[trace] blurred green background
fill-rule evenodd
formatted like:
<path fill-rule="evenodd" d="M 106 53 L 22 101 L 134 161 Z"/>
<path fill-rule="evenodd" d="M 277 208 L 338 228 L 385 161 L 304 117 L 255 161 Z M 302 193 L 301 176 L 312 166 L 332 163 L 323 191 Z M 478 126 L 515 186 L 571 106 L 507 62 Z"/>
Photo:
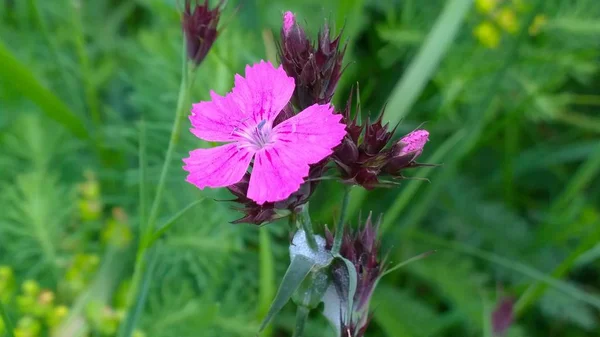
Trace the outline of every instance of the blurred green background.
<path fill-rule="evenodd" d="M 407 180 L 396 189 L 352 190 L 349 223 L 357 226 L 360 213 L 383 213 L 382 251 L 393 264 L 434 248 L 438 253 L 387 276 L 377 289 L 372 306 L 374 313 L 367 337 L 489 336 L 490 315 L 501 297 L 515 299 L 515 321 L 507 336 L 598 336 L 600 332 L 600 183 L 600 3 L 596 0 L 547 1 L 391 0 L 230 0 L 220 22 L 224 30 L 197 74 L 192 101 L 207 99 L 209 90 L 226 93 L 246 64 L 273 57 L 284 9 L 294 11 L 313 37 L 327 20 L 347 39 L 346 68 L 334 101 L 344 105 L 352 85 L 359 81 L 362 113 L 377 114 L 385 104 L 385 119 L 399 124 L 399 136 L 423 124 L 432 134 L 420 161 L 443 165 L 409 172 L 419 179 Z M 0 297 L 17 328 L 16 337 L 53 336 L 114 336 L 121 319 L 135 259 L 140 180 L 138 152 L 142 138 L 147 146 L 148 182 L 144 197 L 150 199 L 158 179 L 173 120 L 180 76 L 181 44 L 180 11 L 183 0 L 1 0 L 0 7 Z M 159 250 L 148 295 L 135 336 L 255 336 L 289 260 L 287 224 L 278 222 L 262 228 L 228 223 L 242 216 L 227 203 L 212 200 L 231 198 L 225 191 L 200 191 L 185 182 L 180 159 L 201 142 L 186 131 L 171 164 L 161 222 L 201 196 L 210 197 L 179 220 L 168 232 Z M 310 207 L 319 232 L 336 217 L 341 203 L 341 185 L 326 180 L 315 195 Z M 288 305 L 264 336 L 290 336 L 294 323 L 294 306 Z M 333 331 L 316 312 L 311 319 L 306 336 L 333 336 Z"/>

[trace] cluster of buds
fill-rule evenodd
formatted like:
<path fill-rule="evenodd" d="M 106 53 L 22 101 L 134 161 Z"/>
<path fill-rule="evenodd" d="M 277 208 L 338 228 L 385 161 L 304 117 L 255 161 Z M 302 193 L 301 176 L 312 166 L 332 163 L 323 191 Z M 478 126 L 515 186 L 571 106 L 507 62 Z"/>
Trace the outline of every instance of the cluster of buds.
<path fill-rule="evenodd" d="M 343 306 L 348 303 L 348 285 L 347 268 L 345 264 L 338 262 L 333 265 L 333 285 L 339 299 L 340 308 L 338 316 L 328 317 L 340 330 L 340 337 L 360 337 L 364 335 L 370 320 L 369 305 L 372 295 L 378 280 L 382 277 L 384 270 L 384 262 L 379 258 L 380 242 L 377 235 L 381 217 L 373 224 L 371 213 L 362 227 L 353 231 L 346 226 L 342 238 L 342 243 L 340 249 L 340 255 L 352 263 L 355 269 L 357 278 L 356 291 L 353 297 L 352 313 L 345 315 Z M 326 234 L 326 248 L 331 250 L 334 240 L 333 234 L 327 229 Z M 337 315 L 334 308 L 332 314 Z M 326 306 L 331 305 L 326 302 Z"/>
<path fill-rule="evenodd" d="M 394 179 L 403 179 L 402 170 L 425 165 L 416 163 L 416 159 L 421 155 L 425 144 L 428 140 L 429 134 L 426 130 L 418 129 L 406 135 L 393 144 L 392 141 L 396 128 L 389 130 L 389 123 L 383 124 L 383 111 L 374 122 L 369 120 L 361 126 L 358 121 L 359 111 L 352 118 L 351 107 L 352 95 L 345 108 L 342 112 L 346 126 L 347 134 L 341 145 L 336 148 L 333 158 L 340 170 L 342 179 L 349 184 L 360 185 L 367 189 L 371 189 L 377 186 L 386 185 L 387 181 L 381 181 L 382 176 L 388 176 Z"/>
<path fill-rule="evenodd" d="M 218 35 L 217 28 L 222 8 L 223 0 L 213 9 L 209 9 L 208 0 L 205 0 L 203 4 L 196 3 L 196 0 L 186 0 L 182 21 L 182 29 L 185 36 L 186 42 L 187 58 L 196 66 L 200 65 L 208 53 Z"/>
<path fill-rule="evenodd" d="M 341 33 L 335 38 L 330 38 L 330 30 L 327 24 L 320 30 L 316 44 L 307 38 L 304 29 L 297 24 L 294 14 L 288 11 L 284 14 L 281 35 L 281 42 L 279 53 L 281 64 L 288 75 L 295 79 L 296 86 L 292 101 L 297 108 L 302 110 L 314 104 L 323 104 L 331 102 L 336 87 L 343 70 L 342 63 L 346 47 L 340 48 Z"/>

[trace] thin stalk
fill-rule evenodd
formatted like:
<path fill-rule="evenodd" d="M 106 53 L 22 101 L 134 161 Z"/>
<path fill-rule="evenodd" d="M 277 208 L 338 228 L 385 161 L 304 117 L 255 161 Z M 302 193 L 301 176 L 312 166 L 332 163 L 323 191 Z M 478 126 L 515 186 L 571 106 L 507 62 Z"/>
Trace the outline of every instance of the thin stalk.
<path fill-rule="evenodd" d="M 0 316 L 1 318 L 4 322 L 5 328 L 6 330 L 5 335 L 9 337 L 14 337 L 14 328 L 2 301 L 0 299 Z"/>
<path fill-rule="evenodd" d="M 159 207 L 162 200 L 168 172 L 175 148 L 179 141 L 181 134 L 182 125 L 185 108 L 189 95 L 190 88 L 193 82 L 190 79 L 196 68 L 187 62 L 185 50 L 182 53 L 182 77 L 180 85 L 177 104 L 175 112 L 175 119 L 173 124 L 169 143 L 155 195 L 147 222 L 140 223 L 140 240 L 137 251 L 132 284 L 128 294 L 127 306 L 129 315 L 133 314 L 131 310 L 140 285 L 144 281 L 143 276 L 149 277 L 148 273 L 144 274 L 146 260 L 145 255 L 153 236 L 159 211 Z"/>
<path fill-rule="evenodd" d="M 80 1 L 72 1 L 72 19 L 73 21 L 76 53 L 80 64 L 86 103 L 89 110 L 96 133 L 96 137 L 100 138 L 100 134 L 98 131 L 101 125 L 102 119 L 100 111 L 100 105 L 97 93 L 97 89 L 94 82 L 91 70 L 88 54 L 86 50 L 84 30 L 82 20 L 81 7 L 82 5 Z"/>
<path fill-rule="evenodd" d="M 180 86 L 176 110 L 175 119 L 173 124 L 169 143 L 158 184 L 154 200 L 153 201 L 145 232 L 146 236 L 151 234 L 157 219 L 166 183 L 166 180 L 176 145 L 179 143 L 184 117 L 185 106 L 188 99 L 190 83 L 189 78 L 194 67 L 190 67 L 184 58 L 182 70 L 182 78 Z M 146 237 L 147 241 L 150 238 Z"/>
<path fill-rule="evenodd" d="M 314 232 L 308 209 L 308 202 L 302 209 L 299 215 L 299 220 L 301 228 L 305 231 L 305 233 L 310 250 L 317 251 L 318 249 L 317 243 L 316 241 Z"/>
<path fill-rule="evenodd" d="M 350 197 L 350 190 L 351 186 L 345 186 L 344 191 L 341 210 L 340 211 L 340 216 L 338 221 L 336 225 L 335 236 L 333 245 L 332 250 L 332 254 L 335 255 L 340 251 L 343 235 L 343 230 L 347 211 Z"/>
<path fill-rule="evenodd" d="M 295 329 L 292 337 L 302 337 L 303 335 L 305 326 L 308 318 L 309 310 L 307 307 L 302 306 L 298 306 L 296 314 L 296 318 Z"/>

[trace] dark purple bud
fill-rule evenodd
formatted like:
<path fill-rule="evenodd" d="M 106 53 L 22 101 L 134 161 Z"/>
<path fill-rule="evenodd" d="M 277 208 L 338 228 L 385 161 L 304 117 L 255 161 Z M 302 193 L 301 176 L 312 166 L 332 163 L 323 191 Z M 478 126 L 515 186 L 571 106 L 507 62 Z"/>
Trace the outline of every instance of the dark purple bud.
<path fill-rule="evenodd" d="M 340 324 L 342 336 L 363 337 L 370 320 L 369 305 L 376 284 L 383 272 L 383 265 L 379 257 L 380 242 L 377 235 L 381 216 L 375 225 L 370 214 L 362 227 L 355 230 L 345 226 L 340 251 L 340 255 L 351 262 L 354 266 L 357 276 L 357 286 L 353 301 L 353 310 L 352 321 L 347 322 L 342 319 Z M 332 279 L 337 292 L 341 298 L 341 303 L 348 303 L 346 298 L 342 297 L 348 294 L 347 282 L 348 278 L 345 263 L 335 263 L 332 268 Z M 334 235 L 326 229 L 326 249 L 330 249 L 333 245 Z"/>
<path fill-rule="evenodd" d="M 494 337 L 499 337 L 503 336 L 511 325 L 513 321 L 513 312 L 514 302 L 512 298 L 502 298 L 494 310 L 492 314 L 492 328 Z"/>
<path fill-rule="evenodd" d="M 332 40 L 330 36 L 329 28 L 326 24 L 319 34 L 317 44 L 308 39 L 303 28 L 298 25 L 294 14 L 288 11 L 284 13 L 281 34 L 281 42 L 279 50 L 279 57 L 282 65 L 287 74 L 295 79 L 296 86 L 292 100 L 297 109 L 302 110 L 314 104 L 324 104 L 330 102 L 342 72 L 342 63 L 345 50 L 345 46 L 341 51 L 339 47 L 341 34 Z"/>
<path fill-rule="evenodd" d="M 217 27 L 221 12 L 223 1 L 221 1 L 212 11 L 209 7 L 208 0 L 205 0 L 203 4 L 199 4 L 194 0 L 185 0 L 185 8 L 183 14 L 182 27 L 186 42 L 186 47 L 188 59 L 198 66 L 205 58 L 218 35 Z"/>

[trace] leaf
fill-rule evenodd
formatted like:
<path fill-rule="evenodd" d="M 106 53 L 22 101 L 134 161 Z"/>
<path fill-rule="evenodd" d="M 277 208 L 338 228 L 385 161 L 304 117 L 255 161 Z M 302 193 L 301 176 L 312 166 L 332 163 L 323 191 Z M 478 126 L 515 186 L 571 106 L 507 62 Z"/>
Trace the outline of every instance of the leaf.
<path fill-rule="evenodd" d="M 47 116 L 56 121 L 79 138 L 84 139 L 90 138 L 88 132 L 82 119 L 75 114 L 66 104 L 45 87 L 37 80 L 36 75 L 17 59 L 0 40 L 0 62 L 3 66 L 0 69 L 0 75 L 6 78 L 15 80 L 11 81 L 12 86 L 34 102 L 45 112 Z"/>
<path fill-rule="evenodd" d="M 309 273 L 316 263 L 316 262 L 302 255 L 296 255 L 292 260 L 285 274 L 267 315 L 262 322 L 259 331 L 263 331 L 266 326 L 269 322 L 284 306 L 292 296 Z"/>
<path fill-rule="evenodd" d="M 415 58 L 409 66 L 405 74 L 398 83 L 391 93 L 388 105 L 387 110 L 394 113 L 386 114 L 387 118 L 391 124 L 397 124 L 402 118 L 406 116 L 413 105 L 419 97 L 425 86 L 435 72 L 441 60 L 448 50 L 452 42 L 455 38 L 472 4 L 472 0 L 452 0 L 447 2 L 444 8 Z"/>
<path fill-rule="evenodd" d="M 352 262 L 342 256 L 338 254 L 333 257 L 340 259 L 345 265 L 348 275 L 348 284 L 346 285 L 348 290 L 348 297 L 346 312 L 346 317 L 345 322 L 352 322 L 353 304 L 354 297 L 357 289 L 357 273 L 356 268 Z M 343 301 L 339 302 L 343 304 Z"/>
<path fill-rule="evenodd" d="M 154 233 L 149 241 L 146 246 L 148 248 L 152 246 L 163 234 L 170 229 L 172 225 L 189 211 L 197 205 L 204 201 L 206 199 L 202 198 L 201 199 L 194 201 L 174 215 L 158 228 Z"/>
<path fill-rule="evenodd" d="M 136 327 L 144 309 L 153 277 L 154 267 L 157 261 L 157 256 L 158 246 L 147 250 L 145 255 L 146 263 L 139 289 L 139 291 L 136 295 L 135 303 L 133 305 L 128 311 L 126 315 L 125 320 L 119 327 L 119 330 L 116 336 L 123 337 L 130 337 Z"/>

